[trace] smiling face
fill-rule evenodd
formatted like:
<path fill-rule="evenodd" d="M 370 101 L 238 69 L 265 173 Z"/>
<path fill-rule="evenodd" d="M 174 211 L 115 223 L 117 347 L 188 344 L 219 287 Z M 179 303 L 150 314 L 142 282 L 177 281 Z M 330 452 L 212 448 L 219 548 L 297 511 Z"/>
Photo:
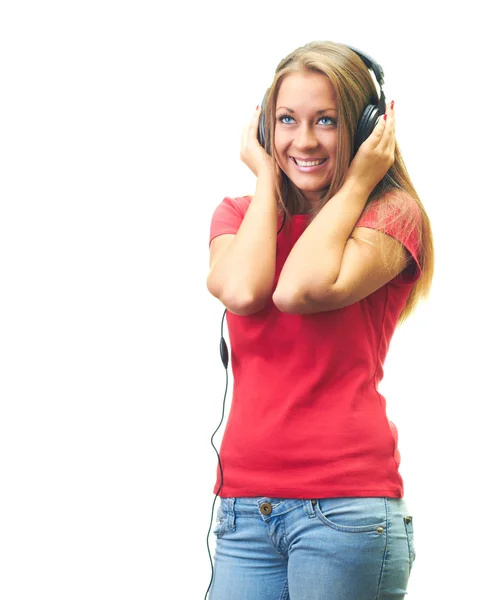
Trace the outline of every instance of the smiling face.
<path fill-rule="evenodd" d="M 276 160 L 283 171 L 302 193 L 310 204 L 317 203 L 331 183 L 335 167 L 338 141 L 337 118 L 338 117 L 336 95 L 328 77 L 319 73 L 307 71 L 288 74 L 283 80 L 277 96 L 276 111 L 275 138 Z"/>

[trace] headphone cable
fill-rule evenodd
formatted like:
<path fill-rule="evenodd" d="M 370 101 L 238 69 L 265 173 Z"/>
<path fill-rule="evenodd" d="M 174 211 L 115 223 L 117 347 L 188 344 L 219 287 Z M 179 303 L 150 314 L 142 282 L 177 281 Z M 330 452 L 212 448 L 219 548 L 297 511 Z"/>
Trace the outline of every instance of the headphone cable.
<path fill-rule="evenodd" d="M 227 309 L 225 309 L 223 315 L 221 323 L 220 356 L 226 372 L 226 384 L 222 409 L 222 413 L 220 421 L 217 427 L 211 437 L 210 442 L 217 455 L 220 475 L 220 484 L 214 496 L 212 505 L 211 518 L 206 540 L 207 548 L 211 566 L 211 578 L 204 599 L 207 600 L 208 594 L 213 583 L 214 571 L 213 563 L 209 545 L 209 539 L 212 528 L 215 504 L 220 491 L 222 489 L 224 480 L 223 475 L 223 469 L 219 453 L 216 447 L 213 443 L 213 439 L 223 422 L 225 414 L 225 402 L 227 394 L 229 377 L 228 376 L 228 367 L 229 357 L 228 348 L 223 335 L 223 327 Z M 286 176 L 285 178 L 285 206 L 287 206 L 288 200 L 288 186 Z M 283 221 L 277 235 L 280 233 L 283 228 L 286 218 L 286 213 L 284 213 Z"/>

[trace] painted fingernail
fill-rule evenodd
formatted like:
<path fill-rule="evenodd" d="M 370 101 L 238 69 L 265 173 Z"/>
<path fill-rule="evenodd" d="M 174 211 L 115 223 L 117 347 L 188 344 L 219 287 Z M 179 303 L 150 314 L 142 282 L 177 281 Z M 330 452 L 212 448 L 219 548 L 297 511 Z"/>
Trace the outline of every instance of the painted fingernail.
<path fill-rule="evenodd" d="M 259 103 L 256 107 L 256 110 L 258 110 L 260 106 L 259 107 Z"/>
<path fill-rule="evenodd" d="M 391 108 L 393 111 L 394 105 L 394 100 L 392 100 L 391 103 Z"/>
<path fill-rule="evenodd" d="M 383 119 L 384 117 L 385 122 L 387 119 L 387 114 L 385 113 Z"/>

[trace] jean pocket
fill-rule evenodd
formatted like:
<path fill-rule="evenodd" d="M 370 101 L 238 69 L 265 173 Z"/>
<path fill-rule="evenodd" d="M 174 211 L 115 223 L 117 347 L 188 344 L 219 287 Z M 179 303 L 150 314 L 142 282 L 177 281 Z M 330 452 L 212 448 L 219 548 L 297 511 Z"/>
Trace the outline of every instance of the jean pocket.
<path fill-rule="evenodd" d="M 409 558 L 409 567 L 410 571 L 411 571 L 416 555 L 414 543 L 414 539 L 413 516 L 407 516 L 403 518 L 406 534 L 408 544 Z"/>
<path fill-rule="evenodd" d="M 387 508 L 385 499 L 380 497 L 374 498 L 355 498 L 321 499 L 317 500 L 315 506 L 317 516 L 322 523 L 335 530 L 344 532 L 359 533 L 376 532 L 381 535 L 386 529 L 387 525 Z"/>
<path fill-rule="evenodd" d="M 218 537 L 216 538 L 220 538 L 223 536 L 225 529 L 226 515 L 224 511 L 220 505 L 217 510 L 216 523 L 212 533 Z"/>

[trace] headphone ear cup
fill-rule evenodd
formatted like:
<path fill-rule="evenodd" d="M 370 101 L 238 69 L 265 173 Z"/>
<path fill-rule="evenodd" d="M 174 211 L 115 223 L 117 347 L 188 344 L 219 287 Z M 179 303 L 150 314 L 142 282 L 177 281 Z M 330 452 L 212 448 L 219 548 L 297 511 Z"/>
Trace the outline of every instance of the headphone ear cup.
<path fill-rule="evenodd" d="M 354 156 L 361 145 L 369 136 L 372 132 L 381 114 L 379 108 L 374 105 L 368 105 L 363 112 L 356 128 L 354 143 Z"/>

